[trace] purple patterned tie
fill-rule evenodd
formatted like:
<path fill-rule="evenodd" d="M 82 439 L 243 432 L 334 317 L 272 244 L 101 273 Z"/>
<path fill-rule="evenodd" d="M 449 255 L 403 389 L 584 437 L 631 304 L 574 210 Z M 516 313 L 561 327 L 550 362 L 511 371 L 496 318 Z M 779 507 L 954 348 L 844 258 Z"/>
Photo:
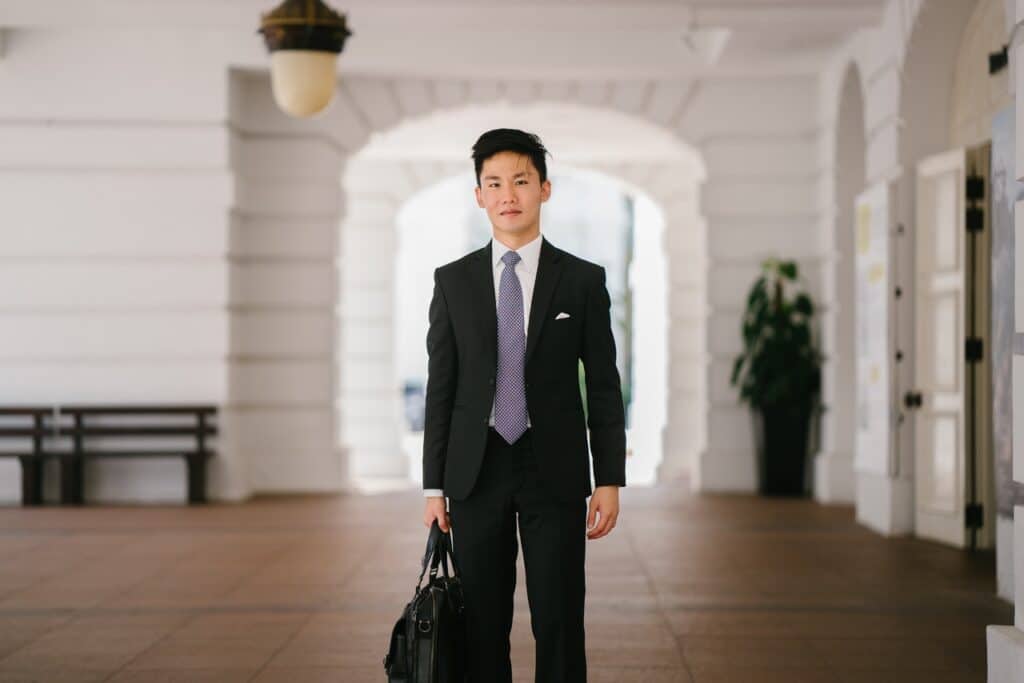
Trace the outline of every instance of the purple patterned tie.
<path fill-rule="evenodd" d="M 522 258 L 514 251 L 508 251 L 501 257 L 505 265 L 501 275 L 497 308 L 498 353 L 496 388 L 494 407 L 494 428 L 510 445 L 518 440 L 527 428 L 527 415 L 524 382 L 525 348 L 524 313 L 523 295 L 519 280 L 515 273 L 515 266 Z"/>

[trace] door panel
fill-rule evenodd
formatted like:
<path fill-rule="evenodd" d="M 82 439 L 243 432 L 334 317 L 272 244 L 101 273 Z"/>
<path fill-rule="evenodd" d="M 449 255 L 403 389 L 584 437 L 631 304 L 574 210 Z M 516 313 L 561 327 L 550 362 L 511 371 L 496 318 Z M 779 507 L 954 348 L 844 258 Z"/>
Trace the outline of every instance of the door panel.
<path fill-rule="evenodd" d="M 965 527 L 965 386 L 964 377 L 965 243 L 965 150 L 959 149 L 924 160 L 918 165 L 917 176 L 916 269 L 916 338 L 915 370 L 917 390 L 921 392 L 922 402 L 915 416 L 915 494 L 917 536 L 964 548 L 967 538 Z"/>

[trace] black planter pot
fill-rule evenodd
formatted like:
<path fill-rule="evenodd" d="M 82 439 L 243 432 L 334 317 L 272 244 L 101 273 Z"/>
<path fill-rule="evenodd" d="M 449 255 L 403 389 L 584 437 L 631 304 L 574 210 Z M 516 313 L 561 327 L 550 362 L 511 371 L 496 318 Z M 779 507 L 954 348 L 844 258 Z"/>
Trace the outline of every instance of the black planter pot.
<path fill-rule="evenodd" d="M 758 453 L 759 492 L 763 495 L 801 497 L 805 495 L 805 479 L 811 411 L 810 401 L 803 404 L 785 404 L 777 406 L 767 406 L 755 411 L 755 441 Z"/>

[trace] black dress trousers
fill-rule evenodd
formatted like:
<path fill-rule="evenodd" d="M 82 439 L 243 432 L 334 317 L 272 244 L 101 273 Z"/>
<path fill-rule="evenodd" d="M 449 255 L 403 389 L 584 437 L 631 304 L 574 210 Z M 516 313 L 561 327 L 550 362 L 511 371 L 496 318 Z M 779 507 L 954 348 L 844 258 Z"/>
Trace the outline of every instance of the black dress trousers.
<path fill-rule="evenodd" d="M 471 683 L 511 683 L 510 634 L 512 623 L 518 549 L 516 525 L 522 541 L 529 607 L 536 650 L 536 683 L 586 683 L 586 666 L 584 626 L 586 498 L 570 503 L 556 500 L 540 481 L 529 429 L 511 446 L 491 427 L 481 471 L 470 495 L 462 501 L 451 499 L 449 509 L 454 554 L 462 575 L 468 632 L 468 664 Z"/>

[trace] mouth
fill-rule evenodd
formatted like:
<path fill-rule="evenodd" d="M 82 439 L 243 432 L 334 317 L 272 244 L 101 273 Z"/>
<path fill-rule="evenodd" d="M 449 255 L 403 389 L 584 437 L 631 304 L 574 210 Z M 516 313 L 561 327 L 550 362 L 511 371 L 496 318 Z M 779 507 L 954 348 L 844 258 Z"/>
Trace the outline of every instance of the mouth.
<path fill-rule="evenodd" d="M 507 210 L 501 212 L 500 215 L 505 216 L 515 216 L 521 214 L 522 212 L 518 210 Z"/>

